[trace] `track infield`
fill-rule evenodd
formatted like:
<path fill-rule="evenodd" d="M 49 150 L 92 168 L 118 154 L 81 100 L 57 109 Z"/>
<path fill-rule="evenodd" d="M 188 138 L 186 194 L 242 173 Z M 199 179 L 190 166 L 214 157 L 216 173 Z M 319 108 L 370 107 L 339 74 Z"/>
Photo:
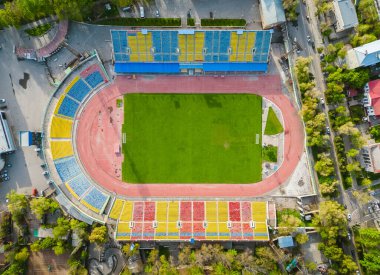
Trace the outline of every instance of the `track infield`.
<path fill-rule="evenodd" d="M 122 166 L 122 180 L 129 183 L 252 183 L 261 181 L 262 151 L 261 143 L 262 123 L 262 97 L 254 94 L 139 94 L 124 94 L 124 123 L 122 129 L 123 140 L 122 149 L 124 160 Z"/>

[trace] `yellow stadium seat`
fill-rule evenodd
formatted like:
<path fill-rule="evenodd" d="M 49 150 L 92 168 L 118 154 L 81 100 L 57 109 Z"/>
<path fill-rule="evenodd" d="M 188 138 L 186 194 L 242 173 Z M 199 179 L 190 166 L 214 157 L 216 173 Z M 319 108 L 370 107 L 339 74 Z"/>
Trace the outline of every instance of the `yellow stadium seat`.
<path fill-rule="evenodd" d="M 190 34 L 188 35 L 187 36 L 187 61 L 191 61 L 190 62 L 194 61 L 194 57 L 195 39 L 194 41 L 195 36 Z"/>
<path fill-rule="evenodd" d="M 117 231 L 116 238 L 118 240 L 129 240 L 131 239 L 130 232 L 131 234 L 131 229 L 129 227 L 129 223 L 118 223 L 117 227 Z"/>
<path fill-rule="evenodd" d="M 128 45 L 130 49 L 131 53 L 130 54 L 130 61 L 134 62 L 139 61 L 139 54 L 137 38 L 136 36 L 128 36 Z"/>
<path fill-rule="evenodd" d="M 248 35 L 247 41 L 246 54 L 246 61 L 251 62 L 253 61 L 253 56 L 252 49 L 254 48 L 255 42 L 255 32 L 250 32 L 246 35 Z"/>
<path fill-rule="evenodd" d="M 237 52 L 238 36 L 236 32 L 232 31 L 231 33 L 230 42 L 230 46 L 232 53 L 230 56 L 230 61 L 236 61 Z"/>
<path fill-rule="evenodd" d="M 195 35 L 195 60 L 198 61 L 203 61 L 203 57 L 204 39 L 204 32 L 196 32 Z"/>
<path fill-rule="evenodd" d="M 168 205 L 168 222 L 177 222 L 179 219 L 179 202 L 177 201 L 175 202 L 169 202 Z"/>
<path fill-rule="evenodd" d="M 120 221 L 128 222 L 132 220 L 133 208 L 133 202 L 129 201 L 125 201 L 124 204 L 120 217 Z"/>
<path fill-rule="evenodd" d="M 71 138 L 73 121 L 71 120 L 55 116 L 53 116 L 50 129 L 50 137 L 53 138 Z"/>
<path fill-rule="evenodd" d="M 187 41 L 186 39 L 186 35 L 180 34 L 179 36 L 179 40 L 178 44 L 180 52 L 179 61 L 186 61 L 186 57 L 187 51 L 186 46 Z"/>
<path fill-rule="evenodd" d="M 206 239 L 218 239 L 218 224 L 215 222 L 208 222 L 207 227 L 205 231 L 206 231 Z"/>
<path fill-rule="evenodd" d="M 112 207 L 111 211 L 109 215 L 110 218 L 117 220 L 119 217 L 123 208 L 124 201 L 120 199 L 116 199 Z"/>
<path fill-rule="evenodd" d="M 73 155 L 73 149 L 72 142 L 70 141 L 51 141 L 50 144 L 52 156 L 53 160 L 69 156 Z"/>
<path fill-rule="evenodd" d="M 155 230 L 155 234 L 154 239 L 167 239 L 167 222 L 158 222 L 157 228 Z"/>
<path fill-rule="evenodd" d="M 179 228 L 178 228 L 176 223 L 174 222 L 169 222 L 167 225 L 168 239 L 178 239 L 179 237 Z"/>
<path fill-rule="evenodd" d="M 168 217 L 167 218 L 167 213 L 168 203 L 167 202 L 159 201 L 161 202 L 156 202 L 156 220 L 159 222 L 165 222 L 166 224 Z"/>
<path fill-rule="evenodd" d="M 96 213 L 99 213 L 100 211 L 100 209 L 98 209 L 86 202 L 87 201 L 81 200 L 80 202 L 87 208 L 91 210 Z"/>
<path fill-rule="evenodd" d="M 75 193 L 68 183 L 66 181 L 65 185 L 68 190 L 72 196 L 79 200 L 79 196 Z"/>
<path fill-rule="evenodd" d="M 76 76 L 67 86 L 64 91 L 65 95 L 72 87 L 80 78 L 79 76 Z"/>
<path fill-rule="evenodd" d="M 227 226 L 227 222 L 219 222 L 218 225 L 219 239 L 226 240 L 226 239 L 230 239 L 230 230 Z"/>
<path fill-rule="evenodd" d="M 207 201 L 206 204 L 206 220 L 209 222 L 217 222 L 217 202 L 215 201 L 216 202 L 211 201 Z"/>
<path fill-rule="evenodd" d="M 252 212 L 252 217 L 253 221 L 258 222 L 266 222 L 267 216 L 267 203 L 265 202 L 252 202 L 252 208 L 251 206 Z"/>
<path fill-rule="evenodd" d="M 223 222 L 227 222 L 229 220 L 228 215 L 228 202 L 223 201 L 219 201 L 218 204 L 218 221 L 219 223 Z"/>
<path fill-rule="evenodd" d="M 244 61 L 245 59 L 246 46 L 247 38 L 247 34 L 246 32 L 238 36 L 239 37 L 237 55 L 237 61 Z"/>
<path fill-rule="evenodd" d="M 66 94 L 62 94 L 58 100 L 56 107 L 54 111 L 54 115 L 55 113 L 57 116 L 60 107 L 62 103 L 63 99 L 64 101 L 65 95 Z"/>

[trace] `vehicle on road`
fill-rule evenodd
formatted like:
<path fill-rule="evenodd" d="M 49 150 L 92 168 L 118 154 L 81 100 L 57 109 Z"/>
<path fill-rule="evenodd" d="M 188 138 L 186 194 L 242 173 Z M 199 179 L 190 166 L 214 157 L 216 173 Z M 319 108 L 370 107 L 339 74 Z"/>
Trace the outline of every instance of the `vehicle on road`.
<path fill-rule="evenodd" d="M 157 18 L 160 17 L 159 11 L 157 10 L 156 9 L 155 15 Z"/>
<path fill-rule="evenodd" d="M 323 97 L 321 97 L 320 100 L 320 102 L 322 106 L 325 105 L 325 101 Z"/>
<path fill-rule="evenodd" d="M 145 18 L 144 7 L 140 6 L 139 8 L 140 14 L 140 18 Z"/>
<path fill-rule="evenodd" d="M 4 99 L 0 99 L 0 104 L 5 104 L 6 102 L 6 100 Z"/>
<path fill-rule="evenodd" d="M 326 132 L 329 136 L 331 132 L 329 127 L 326 127 Z"/>
<path fill-rule="evenodd" d="M 350 221 L 351 221 L 352 217 L 351 214 L 348 214 L 347 216 L 347 220 Z"/>

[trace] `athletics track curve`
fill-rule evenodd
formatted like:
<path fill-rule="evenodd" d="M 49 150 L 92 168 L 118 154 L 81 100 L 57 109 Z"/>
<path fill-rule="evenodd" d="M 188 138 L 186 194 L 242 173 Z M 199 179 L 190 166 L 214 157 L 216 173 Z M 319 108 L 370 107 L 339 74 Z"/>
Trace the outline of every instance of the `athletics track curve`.
<path fill-rule="evenodd" d="M 76 141 L 77 154 L 88 175 L 99 185 L 113 194 L 130 197 L 249 197 L 262 195 L 274 189 L 289 178 L 295 169 L 302 155 L 304 146 L 304 131 L 299 115 L 287 96 L 282 93 L 280 76 L 266 75 L 264 76 L 248 76 L 244 77 L 236 76 L 217 77 L 159 76 L 139 76 L 134 80 L 124 76 L 117 77 L 114 82 L 104 88 L 91 98 L 77 118 Z M 260 182 L 252 184 L 126 184 L 120 180 L 120 172 L 122 156 L 115 153 L 118 149 L 114 147 L 120 142 L 122 112 L 115 111 L 116 105 L 116 99 L 127 93 L 137 93 L 251 93 L 261 95 L 276 104 L 280 109 L 283 115 L 285 125 L 284 162 L 274 174 Z"/>

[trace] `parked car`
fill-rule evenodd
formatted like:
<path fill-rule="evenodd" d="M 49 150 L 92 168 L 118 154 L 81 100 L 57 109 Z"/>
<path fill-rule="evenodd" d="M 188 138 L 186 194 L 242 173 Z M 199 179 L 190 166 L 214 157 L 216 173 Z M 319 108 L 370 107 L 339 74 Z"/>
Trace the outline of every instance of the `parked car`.
<path fill-rule="evenodd" d="M 347 220 L 350 221 L 351 221 L 352 217 L 351 214 L 348 214 L 347 216 Z"/>
<path fill-rule="evenodd" d="M 156 9 L 155 15 L 157 18 L 160 17 L 159 11 L 157 10 Z"/>
<path fill-rule="evenodd" d="M 326 132 L 329 136 L 331 132 L 329 127 L 326 127 Z"/>
<path fill-rule="evenodd" d="M 0 104 L 5 104 L 6 102 L 6 100 L 4 99 L 0 99 Z"/>

